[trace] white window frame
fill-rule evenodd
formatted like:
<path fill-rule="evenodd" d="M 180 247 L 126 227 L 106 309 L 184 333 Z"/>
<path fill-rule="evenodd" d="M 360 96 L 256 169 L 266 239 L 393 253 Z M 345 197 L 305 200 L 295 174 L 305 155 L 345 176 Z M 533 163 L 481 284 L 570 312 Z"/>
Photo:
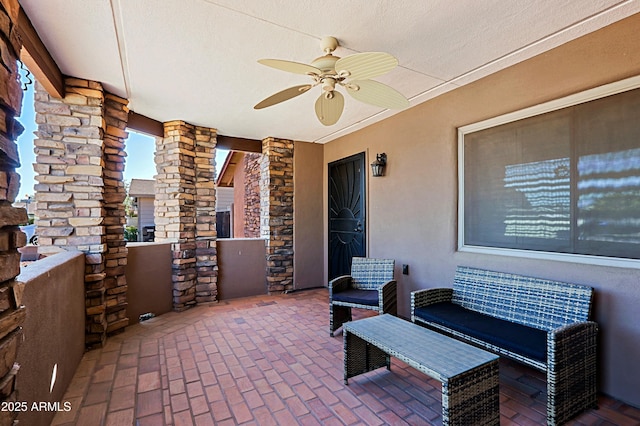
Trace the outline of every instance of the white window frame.
<path fill-rule="evenodd" d="M 464 214 L 465 210 L 464 199 L 464 135 L 471 133 L 569 107 L 635 89 L 640 88 L 640 76 L 635 76 L 544 103 L 464 126 L 458 128 L 458 251 L 465 252 L 526 258 L 531 259 L 552 260 L 595 265 L 610 266 L 640 269 L 640 260 L 610 257 L 527 250 L 465 245 Z"/>

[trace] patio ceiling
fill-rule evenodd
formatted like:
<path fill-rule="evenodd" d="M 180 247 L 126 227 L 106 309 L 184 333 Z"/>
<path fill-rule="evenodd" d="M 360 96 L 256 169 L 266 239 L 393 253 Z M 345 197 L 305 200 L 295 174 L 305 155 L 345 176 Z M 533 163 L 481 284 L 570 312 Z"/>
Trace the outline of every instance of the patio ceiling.
<path fill-rule="evenodd" d="M 102 82 L 109 91 L 130 100 L 130 110 L 159 121 L 183 120 L 196 125 L 216 128 L 220 134 L 253 139 L 270 136 L 324 143 L 397 113 L 363 104 L 347 96 L 343 117 L 334 126 L 325 127 L 316 120 L 313 105 L 318 94 L 307 94 L 258 112 L 252 108 L 260 100 L 282 89 L 307 82 L 305 76 L 278 71 L 258 64 L 259 58 L 275 58 L 307 63 L 322 54 L 318 42 L 325 35 L 335 36 L 341 44 L 334 54 L 343 57 L 357 52 L 385 51 L 399 58 L 400 66 L 378 80 L 394 87 L 410 99 L 412 106 L 550 49 L 640 11 L 640 1 L 600 0 L 520 0 L 516 1 L 482 0 L 383 1 L 237 0 L 19 0 L 51 55 L 64 74 Z"/>

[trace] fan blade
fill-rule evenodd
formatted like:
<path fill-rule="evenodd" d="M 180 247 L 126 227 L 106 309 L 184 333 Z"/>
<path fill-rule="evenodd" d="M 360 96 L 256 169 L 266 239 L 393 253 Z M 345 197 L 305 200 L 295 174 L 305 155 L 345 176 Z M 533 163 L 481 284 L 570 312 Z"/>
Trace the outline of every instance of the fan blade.
<path fill-rule="evenodd" d="M 342 69 L 350 72 L 349 78 L 355 80 L 362 80 L 371 78 L 382 75 L 390 71 L 398 65 L 398 60 L 390 54 L 382 52 L 365 52 L 352 55 L 339 59 L 335 64 L 335 69 L 338 74 Z"/>
<path fill-rule="evenodd" d="M 392 109 L 401 109 L 409 106 L 409 101 L 399 92 L 387 85 L 373 80 L 356 80 L 345 86 L 349 94 L 354 98 L 360 101 L 376 106 Z M 358 86 L 358 90 L 348 87 L 353 85 Z"/>
<path fill-rule="evenodd" d="M 342 94 L 336 91 L 332 91 L 333 96 L 328 99 L 324 91 L 317 100 L 315 106 L 316 114 L 319 120 L 323 125 L 328 126 L 335 124 L 339 120 L 344 108 L 344 98 Z"/>
<path fill-rule="evenodd" d="M 257 61 L 261 64 L 277 69 L 293 73 L 306 75 L 310 73 L 318 74 L 318 75 L 322 74 L 322 71 L 315 67 L 306 64 L 290 61 L 274 59 L 261 59 Z"/>
<path fill-rule="evenodd" d="M 262 109 L 279 103 L 293 98 L 309 90 L 313 85 L 300 85 L 298 86 L 291 87 L 274 94 L 263 100 L 254 106 L 254 109 Z"/>

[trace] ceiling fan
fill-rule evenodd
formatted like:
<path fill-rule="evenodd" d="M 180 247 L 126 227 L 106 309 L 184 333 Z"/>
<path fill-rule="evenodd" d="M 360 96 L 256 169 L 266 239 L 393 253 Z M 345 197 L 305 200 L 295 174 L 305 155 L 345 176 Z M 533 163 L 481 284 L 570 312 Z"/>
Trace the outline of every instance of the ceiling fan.
<path fill-rule="evenodd" d="M 291 61 L 272 59 L 262 59 L 257 62 L 267 66 L 292 73 L 309 75 L 314 82 L 307 84 L 294 86 L 273 94 L 255 105 L 253 109 L 262 109 L 296 97 L 316 86 L 321 86 L 322 91 L 315 104 L 315 111 L 319 120 L 323 125 L 328 126 L 335 124 L 339 119 L 344 109 L 344 96 L 336 90 L 337 86 L 342 86 L 354 99 L 379 107 L 391 109 L 401 109 L 409 106 L 409 101 L 400 93 L 389 86 L 371 79 L 389 72 L 398 65 L 398 60 L 390 54 L 382 52 L 367 52 L 354 54 L 343 58 L 332 55 L 333 51 L 339 46 L 337 39 L 333 37 L 324 37 L 321 41 L 321 48 L 326 54 L 312 61 L 310 65 Z"/>

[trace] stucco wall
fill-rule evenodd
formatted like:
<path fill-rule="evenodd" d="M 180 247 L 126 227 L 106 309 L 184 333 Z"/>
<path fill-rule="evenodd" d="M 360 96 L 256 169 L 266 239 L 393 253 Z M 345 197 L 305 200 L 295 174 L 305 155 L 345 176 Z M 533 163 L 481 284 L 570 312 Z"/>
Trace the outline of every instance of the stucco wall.
<path fill-rule="evenodd" d="M 399 298 L 399 315 L 409 316 L 409 293 L 417 289 L 451 285 L 456 265 L 461 264 L 591 285 L 596 289 L 595 319 L 601 326 L 599 361 L 601 391 L 636 406 L 640 406 L 640 371 L 637 367 L 640 348 L 640 269 L 631 269 L 457 252 L 457 127 L 469 124 L 640 74 L 640 15 L 636 15 L 502 71 L 440 96 L 364 129 L 326 144 L 324 151 L 324 199 L 326 212 L 326 167 L 327 163 L 366 150 L 369 164 L 380 151 L 389 155 L 386 177 L 373 179 L 367 175 L 368 229 L 368 252 L 370 256 L 396 258 Z M 410 264 L 410 275 L 401 275 L 399 267 L 402 263 Z M 326 236 L 327 218 L 324 212 L 324 227 Z M 325 266 L 327 253 L 325 241 Z"/>
<path fill-rule="evenodd" d="M 318 287 L 325 285 L 323 273 L 323 243 L 324 239 L 322 226 L 323 214 L 322 192 L 323 184 L 323 145 L 300 142 L 295 142 L 294 147 L 294 282 L 294 289 L 300 289 Z"/>
<path fill-rule="evenodd" d="M 127 316 L 131 325 L 137 323 L 141 314 L 150 313 L 157 315 L 172 311 L 172 283 L 171 279 L 172 273 L 171 243 L 127 243 L 128 253 L 128 260 L 125 272 L 128 286 L 127 299 Z"/>
<path fill-rule="evenodd" d="M 23 302 L 27 308 L 27 314 L 24 326 L 24 341 L 19 348 L 17 360 L 21 367 L 18 378 L 19 400 L 27 402 L 30 408 L 32 403 L 61 401 L 84 353 L 85 314 L 84 281 L 85 255 L 79 252 L 62 252 L 31 264 L 22 270 L 16 280 L 25 284 Z M 42 425 L 49 424 L 56 412 L 29 410 L 18 416 L 21 425 Z M 56 366 L 56 378 L 52 391 L 50 389 L 54 366 Z"/>
<path fill-rule="evenodd" d="M 255 295 L 267 294 L 265 239 L 221 239 L 217 241 L 218 264 L 218 300 L 224 300 Z"/>

